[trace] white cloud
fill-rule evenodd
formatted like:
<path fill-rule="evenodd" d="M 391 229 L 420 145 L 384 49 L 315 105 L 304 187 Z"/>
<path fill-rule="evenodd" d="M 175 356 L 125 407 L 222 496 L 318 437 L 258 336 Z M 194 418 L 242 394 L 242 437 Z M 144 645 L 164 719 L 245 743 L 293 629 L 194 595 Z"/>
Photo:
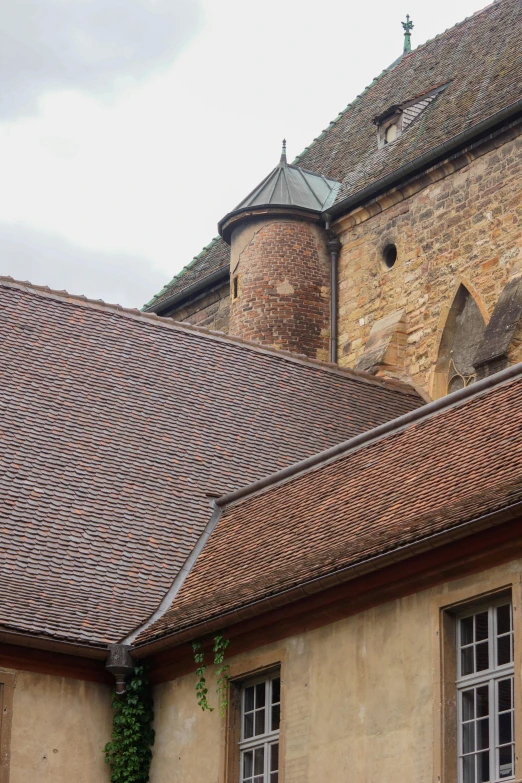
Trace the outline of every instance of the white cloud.
<path fill-rule="evenodd" d="M 278 161 L 281 137 L 287 136 L 290 157 L 300 152 L 402 49 L 402 21 L 408 11 L 414 20 L 413 46 L 437 34 L 484 5 L 483 0 L 441 0 L 436 6 L 416 0 L 355 5 L 344 0 L 264 0 L 263 4 L 241 0 L 203 0 L 202 28 L 168 69 L 146 59 L 149 75 L 139 83 L 134 81 L 138 66 L 114 70 L 108 59 L 107 74 L 132 77 L 111 102 L 100 100 L 92 84 L 79 80 L 67 90 L 49 90 L 48 82 L 35 82 L 38 96 L 38 116 L 0 122 L 0 222 L 29 225 L 38 232 L 52 234 L 86 251 L 87 257 L 132 256 L 145 277 L 153 269 L 163 269 L 160 288 L 216 234 L 216 222 L 248 193 Z M 73 290 L 79 283 L 74 256 L 67 264 L 65 257 L 54 276 L 55 261 L 49 260 L 49 281 L 61 275 L 58 287 Z M 92 289 L 100 298 L 111 299 L 113 290 L 96 264 L 90 264 Z M 99 26 L 87 25 L 86 40 L 100 40 L 99 51 L 107 52 Z M 85 63 L 85 40 L 68 46 Z M 117 4 L 108 4 L 124 16 L 131 0 Z M 140 305 L 150 297 L 138 288 L 133 304 Z M 2 272 L 16 276 L 6 255 L 2 264 Z M 156 33 L 151 29 L 144 51 L 150 53 Z M 72 0 L 57 0 L 53 5 L 69 8 Z M 160 36 L 158 46 L 164 52 L 166 39 Z M 90 5 L 92 0 L 80 0 L 78 6 Z"/>

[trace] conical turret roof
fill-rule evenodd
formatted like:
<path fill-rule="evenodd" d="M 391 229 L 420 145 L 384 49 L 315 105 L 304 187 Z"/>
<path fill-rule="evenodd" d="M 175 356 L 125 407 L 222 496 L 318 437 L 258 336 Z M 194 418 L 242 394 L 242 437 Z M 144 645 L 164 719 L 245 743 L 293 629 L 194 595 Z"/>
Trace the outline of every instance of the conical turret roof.
<path fill-rule="evenodd" d="M 294 208 L 320 214 L 330 205 L 334 202 L 340 183 L 334 180 L 287 163 L 285 142 L 283 142 L 283 151 L 279 163 L 261 183 L 242 201 L 220 221 L 219 227 L 220 233 L 230 218 L 239 214 L 244 211 L 254 210 L 258 208 Z"/>

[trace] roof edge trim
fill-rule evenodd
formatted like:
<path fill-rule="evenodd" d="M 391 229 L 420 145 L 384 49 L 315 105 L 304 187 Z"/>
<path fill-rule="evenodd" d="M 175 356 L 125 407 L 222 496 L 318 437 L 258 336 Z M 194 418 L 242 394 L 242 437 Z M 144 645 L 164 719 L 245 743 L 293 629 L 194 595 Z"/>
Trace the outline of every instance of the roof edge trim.
<path fill-rule="evenodd" d="M 143 656 L 152 654 L 166 648 L 177 646 L 199 636 L 217 631 L 230 625 L 251 619 L 273 609 L 279 608 L 367 574 L 374 573 L 384 568 L 407 560 L 450 543 L 518 518 L 522 513 L 522 500 L 507 506 L 463 522 L 448 530 L 441 531 L 415 540 L 397 548 L 371 557 L 327 574 L 312 578 L 241 606 L 227 611 L 208 620 L 195 623 L 172 633 L 138 644 L 133 651 Z"/>
<path fill-rule="evenodd" d="M 422 406 L 399 417 L 360 434 L 352 438 L 285 468 L 245 487 L 222 496 L 216 500 L 216 504 L 222 508 L 316 468 L 376 441 L 407 428 L 412 425 L 424 421 L 441 412 L 458 406 L 495 388 L 508 383 L 518 377 L 522 377 L 522 363 L 518 363 L 471 385 Z"/>
<path fill-rule="evenodd" d="M 160 315 L 174 305 L 180 303 L 186 299 L 222 279 L 228 279 L 229 275 L 229 265 L 218 268 L 212 273 L 201 278 L 183 289 L 160 301 L 155 301 L 144 306 L 141 310 L 146 313 L 155 313 Z"/>
<path fill-rule="evenodd" d="M 427 152 L 400 167 L 384 177 L 373 182 L 361 190 L 343 199 L 333 206 L 328 208 L 328 213 L 333 217 L 337 217 L 346 212 L 359 206 L 366 201 L 392 186 L 405 177 L 415 174 L 451 153 L 456 151 L 479 136 L 493 130 L 502 122 L 513 118 L 518 114 L 522 113 L 522 98 L 514 103 L 482 121 L 472 126 Z"/>
<path fill-rule="evenodd" d="M 79 657 L 102 660 L 105 660 L 107 653 L 107 643 L 103 642 L 94 642 L 90 644 L 79 642 L 60 640 L 53 637 L 29 633 L 14 629 L 10 629 L 0 626 L 0 643 L 8 644 L 47 651 Z"/>
<path fill-rule="evenodd" d="M 164 615 L 169 609 L 195 564 L 197 559 L 207 543 L 210 536 L 221 518 L 222 510 L 213 502 L 213 512 L 206 526 L 182 567 L 175 577 L 169 590 L 166 592 L 156 610 L 152 613 L 148 619 L 118 643 L 132 645 L 140 633 L 144 631 Z"/>

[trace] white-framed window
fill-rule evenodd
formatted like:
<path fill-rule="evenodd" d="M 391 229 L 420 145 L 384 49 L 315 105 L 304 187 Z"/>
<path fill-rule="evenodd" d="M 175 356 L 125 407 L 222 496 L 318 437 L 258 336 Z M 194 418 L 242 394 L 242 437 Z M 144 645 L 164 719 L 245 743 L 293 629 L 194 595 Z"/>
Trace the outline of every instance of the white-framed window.
<path fill-rule="evenodd" d="M 241 689 L 241 729 L 239 745 L 240 751 L 240 783 L 278 783 L 279 757 L 280 695 L 280 673 L 276 672 L 245 683 Z"/>
<path fill-rule="evenodd" d="M 513 690 L 514 676 L 512 603 L 509 598 L 504 597 L 477 608 L 470 609 L 458 616 L 457 639 L 458 759 L 458 783 L 494 783 L 514 778 L 514 695 Z"/>

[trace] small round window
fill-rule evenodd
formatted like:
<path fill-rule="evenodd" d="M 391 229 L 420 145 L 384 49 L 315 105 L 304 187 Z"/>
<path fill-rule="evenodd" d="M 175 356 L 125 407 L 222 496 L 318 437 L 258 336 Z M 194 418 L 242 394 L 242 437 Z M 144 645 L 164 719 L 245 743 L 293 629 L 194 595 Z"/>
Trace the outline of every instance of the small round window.
<path fill-rule="evenodd" d="M 383 259 L 385 264 L 387 268 L 391 269 L 394 265 L 397 259 L 397 248 L 395 244 L 389 244 L 384 247 L 382 253 Z"/>

